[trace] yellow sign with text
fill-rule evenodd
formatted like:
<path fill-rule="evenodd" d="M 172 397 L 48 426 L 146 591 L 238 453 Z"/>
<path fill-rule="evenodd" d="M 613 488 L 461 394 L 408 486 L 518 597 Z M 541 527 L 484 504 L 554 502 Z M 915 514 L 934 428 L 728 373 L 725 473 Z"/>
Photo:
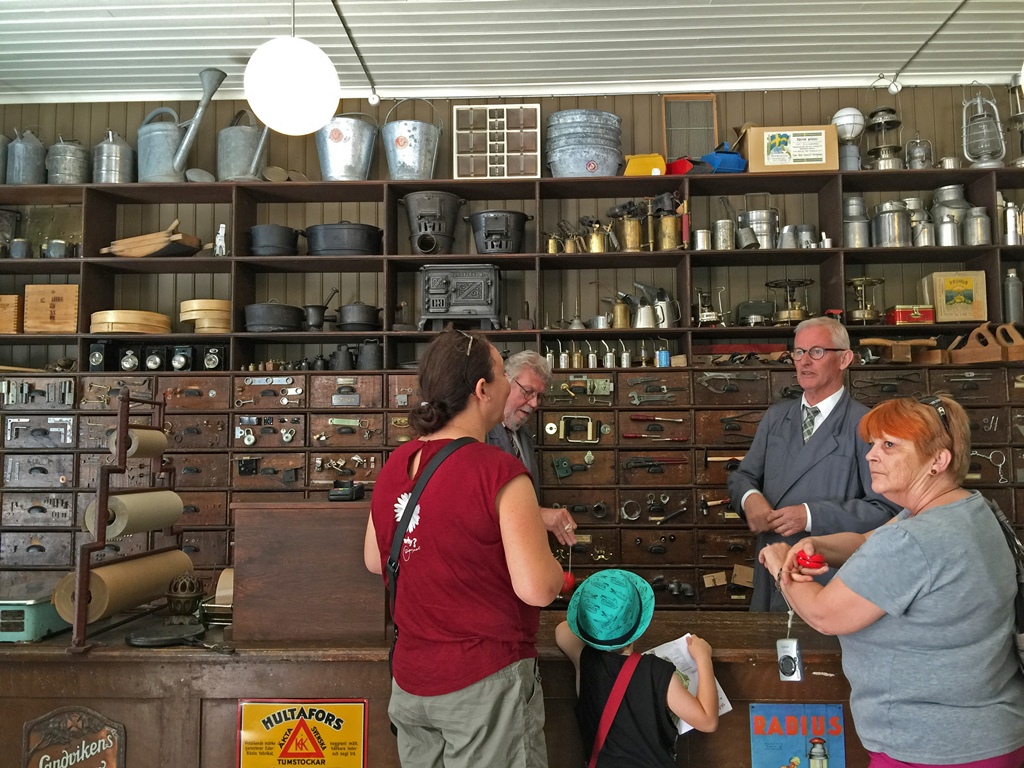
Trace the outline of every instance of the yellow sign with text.
<path fill-rule="evenodd" d="M 266 700 L 239 700 L 238 723 L 238 768 L 283 768 L 291 766 L 316 766 L 324 768 L 366 768 L 367 701 L 358 699 Z"/>

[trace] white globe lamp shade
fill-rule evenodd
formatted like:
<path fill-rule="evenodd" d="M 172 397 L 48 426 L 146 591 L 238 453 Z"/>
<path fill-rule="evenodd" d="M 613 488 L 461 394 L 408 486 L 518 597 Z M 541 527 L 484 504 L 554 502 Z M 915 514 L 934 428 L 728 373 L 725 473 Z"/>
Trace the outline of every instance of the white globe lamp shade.
<path fill-rule="evenodd" d="M 244 72 L 244 94 L 254 114 L 274 131 L 288 135 L 306 135 L 319 129 L 334 117 L 341 95 L 341 88 L 336 69 L 328 56 L 318 47 L 305 39 L 294 37 L 277 37 L 263 44 L 251 56 Z"/>
<path fill-rule="evenodd" d="M 866 125 L 866 120 L 863 114 L 857 108 L 850 107 L 843 108 L 836 112 L 831 122 L 836 125 L 838 137 L 841 142 L 853 142 L 862 135 Z"/>

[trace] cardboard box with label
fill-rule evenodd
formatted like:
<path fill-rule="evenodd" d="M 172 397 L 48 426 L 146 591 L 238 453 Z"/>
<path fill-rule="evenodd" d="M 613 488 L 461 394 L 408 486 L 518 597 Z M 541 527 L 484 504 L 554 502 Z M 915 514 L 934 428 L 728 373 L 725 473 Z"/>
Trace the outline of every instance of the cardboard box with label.
<path fill-rule="evenodd" d="M 824 125 L 769 127 L 749 127 L 745 132 L 745 149 L 750 172 L 834 171 L 839 169 L 837 132 L 835 124 Z"/>
<path fill-rule="evenodd" d="M 934 272 L 920 279 L 918 300 L 923 304 L 934 306 L 935 322 L 982 322 L 988 319 L 985 271 L 961 271 L 957 272 Z"/>

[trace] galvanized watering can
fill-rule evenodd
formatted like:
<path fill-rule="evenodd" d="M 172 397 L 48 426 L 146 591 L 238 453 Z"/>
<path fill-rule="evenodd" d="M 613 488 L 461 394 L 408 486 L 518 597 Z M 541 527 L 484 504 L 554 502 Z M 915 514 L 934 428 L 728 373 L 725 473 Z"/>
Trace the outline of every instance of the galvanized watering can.
<path fill-rule="evenodd" d="M 268 126 L 260 130 L 256 125 L 255 118 L 250 110 L 242 109 L 236 113 L 230 125 L 218 132 L 216 151 L 216 175 L 218 181 L 255 181 L 261 178 L 262 171 L 266 164 L 266 147 L 269 130 Z M 248 116 L 248 125 L 240 124 L 241 118 Z"/>
<path fill-rule="evenodd" d="M 227 75 L 223 71 L 215 69 L 205 69 L 200 74 L 204 93 L 192 119 L 186 123 L 178 124 L 178 115 L 173 109 L 162 107 L 153 110 L 143 121 L 138 130 L 138 176 L 140 182 L 184 182 L 187 156 L 195 140 L 204 114 L 214 94 Z M 173 123 L 162 122 L 156 123 L 152 120 L 162 115 L 170 115 L 175 119 Z M 187 129 L 182 136 L 182 130 L 187 123 Z"/>

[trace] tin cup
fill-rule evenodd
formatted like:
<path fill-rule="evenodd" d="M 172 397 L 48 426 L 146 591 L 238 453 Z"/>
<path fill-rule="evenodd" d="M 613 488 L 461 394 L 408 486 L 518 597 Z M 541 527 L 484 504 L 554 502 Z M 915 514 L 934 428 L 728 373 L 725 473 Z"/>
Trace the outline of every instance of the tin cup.
<path fill-rule="evenodd" d="M 960 162 L 958 157 L 954 156 L 947 156 L 940 159 L 939 163 L 939 167 L 945 169 L 956 169 L 960 167 Z"/>
<path fill-rule="evenodd" d="M 10 257 L 14 259 L 22 259 L 29 258 L 31 250 L 29 242 L 25 239 L 21 238 L 14 238 L 10 244 Z"/>
<path fill-rule="evenodd" d="M 694 242 L 694 250 L 698 251 L 709 250 L 711 249 L 711 231 L 706 229 L 698 229 L 693 232 Z"/>
<path fill-rule="evenodd" d="M 51 239 L 46 246 L 46 258 L 66 258 L 68 255 L 68 245 L 66 241 L 61 239 Z"/>
<path fill-rule="evenodd" d="M 712 247 L 716 250 L 730 250 L 735 248 L 735 223 L 729 219 L 717 220 L 712 224 Z"/>

